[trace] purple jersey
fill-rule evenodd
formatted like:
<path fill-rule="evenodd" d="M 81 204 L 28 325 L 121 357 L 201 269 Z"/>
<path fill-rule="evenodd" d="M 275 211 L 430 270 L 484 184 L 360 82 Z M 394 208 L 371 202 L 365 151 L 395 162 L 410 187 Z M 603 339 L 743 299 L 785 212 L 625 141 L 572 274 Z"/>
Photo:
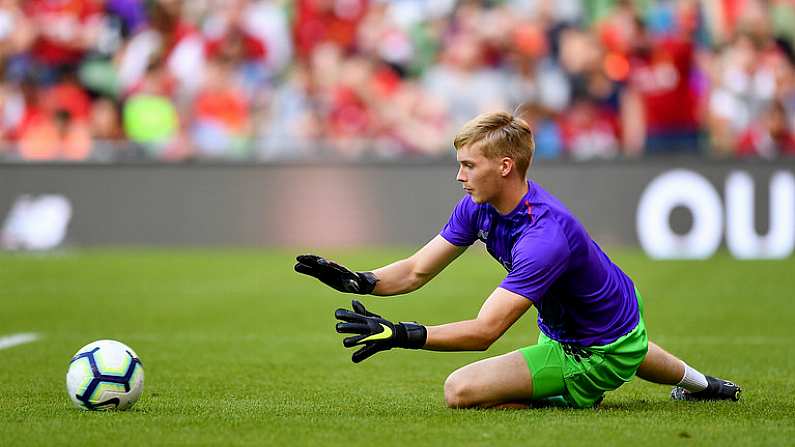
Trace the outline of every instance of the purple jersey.
<path fill-rule="evenodd" d="M 607 344 L 630 332 L 639 322 L 638 307 L 632 280 L 614 264 L 591 238 L 583 226 L 562 203 L 534 182 L 529 181 L 527 193 L 514 210 L 507 215 L 500 215 L 490 204 L 476 204 L 468 195 L 461 199 L 440 234 L 449 242 L 458 246 L 469 246 L 479 239 L 485 243 L 490 254 L 507 269 L 508 274 L 499 286 L 532 301 L 539 311 L 538 324 L 542 332 L 554 340 L 584 346 L 602 345 Z"/>

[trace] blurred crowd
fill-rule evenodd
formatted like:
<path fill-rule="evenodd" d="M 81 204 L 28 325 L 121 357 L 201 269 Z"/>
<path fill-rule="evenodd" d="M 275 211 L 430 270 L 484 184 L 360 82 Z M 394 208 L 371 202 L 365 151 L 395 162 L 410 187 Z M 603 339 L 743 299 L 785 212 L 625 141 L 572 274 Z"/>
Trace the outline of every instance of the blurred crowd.
<path fill-rule="evenodd" d="M 0 0 L 0 160 L 189 160 L 193 159 L 272 160 L 315 158 L 399 158 L 411 156 L 451 156 L 451 137 L 466 120 L 489 110 L 513 110 L 529 121 L 536 135 L 538 157 L 582 159 L 674 153 L 775 158 L 795 154 L 795 2 L 788 0 L 491 0 Z"/>

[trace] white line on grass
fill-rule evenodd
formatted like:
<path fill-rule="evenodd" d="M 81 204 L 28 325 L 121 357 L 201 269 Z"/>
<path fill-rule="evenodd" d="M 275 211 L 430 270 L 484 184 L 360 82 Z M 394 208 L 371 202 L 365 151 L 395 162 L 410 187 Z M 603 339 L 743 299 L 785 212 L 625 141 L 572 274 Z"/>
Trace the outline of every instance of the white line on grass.
<path fill-rule="evenodd" d="M 0 338 L 0 350 L 35 341 L 39 338 L 39 335 L 35 333 L 19 333 L 1 337 Z"/>

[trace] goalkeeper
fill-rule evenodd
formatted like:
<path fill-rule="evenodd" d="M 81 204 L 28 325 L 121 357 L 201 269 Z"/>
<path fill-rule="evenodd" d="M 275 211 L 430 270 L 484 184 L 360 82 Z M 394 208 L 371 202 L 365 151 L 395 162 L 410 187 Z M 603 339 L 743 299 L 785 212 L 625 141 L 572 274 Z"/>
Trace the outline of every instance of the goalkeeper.
<path fill-rule="evenodd" d="M 454 141 L 459 168 L 457 178 L 467 194 L 457 203 L 441 233 L 410 257 L 370 272 L 355 272 L 316 255 L 299 255 L 295 270 L 315 277 L 341 292 L 387 296 L 408 293 L 425 285 L 477 240 L 484 242 L 489 253 L 507 270 L 507 276 L 486 299 L 475 319 L 428 327 L 416 323 L 392 322 L 366 310 L 356 299 L 351 310 L 337 309 L 337 332 L 349 334 L 343 341 L 344 347 L 358 347 L 351 359 L 358 363 L 380 351 L 399 348 L 445 351 L 480 351 L 485 350 L 532 306 L 537 307 L 540 332 L 537 344 L 470 364 L 451 373 L 443 386 L 447 405 L 456 408 L 524 408 L 540 403 L 557 403 L 580 408 L 596 406 L 607 392 L 616 389 L 636 375 L 654 383 L 674 385 L 671 395 L 676 400 L 739 400 L 740 388 L 731 382 L 707 376 L 648 340 L 643 317 L 643 300 L 632 280 L 616 266 L 590 237 L 580 222 L 556 198 L 526 176 L 534 154 L 533 135 L 526 122 L 507 113 L 500 112 L 480 115 L 461 129 Z"/>

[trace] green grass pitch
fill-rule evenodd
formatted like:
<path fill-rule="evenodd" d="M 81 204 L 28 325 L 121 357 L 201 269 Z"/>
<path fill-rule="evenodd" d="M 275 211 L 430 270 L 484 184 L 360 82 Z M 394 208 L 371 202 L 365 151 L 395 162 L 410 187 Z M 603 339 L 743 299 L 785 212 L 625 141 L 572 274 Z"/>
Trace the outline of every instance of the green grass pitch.
<path fill-rule="evenodd" d="M 746 390 L 740 403 L 681 403 L 668 400 L 669 388 L 636 380 L 609 394 L 599 410 L 550 409 L 514 411 L 450 410 L 443 405 L 442 384 L 449 373 L 464 364 L 533 343 L 538 333 L 533 309 L 487 352 L 443 353 L 392 350 L 355 366 L 334 330 L 334 309 L 350 305 L 350 296 L 342 295 L 292 271 L 293 254 L 283 251 L 177 250 L 115 250 L 70 251 L 48 255 L 0 254 L 0 337 L 25 331 L 41 334 L 38 341 L 0 350 L 0 445 L 376 445 L 380 446 L 435 445 L 634 445 L 793 445 L 795 441 L 795 261 L 741 262 L 724 254 L 705 262 L 654 262 L 631 250 L 611 250 L 614 260 L 633 277 L 644 296 L 649 337 L 703 371 L 735 380 Z M 132 346 L 143 359 L 146 375 L 144 396 L 130 412 L 94 413 L 74 409 L 65 392 L 65 374 L 70 356 L 84 344 L 100 338 L 117 339 Z M 363 299 L 369 308 L 391 319 L 435 324 L 474 317 L 483 300 L 503 277 L 501 267 L 474 248 L 419 292 L 400 297 Z M 410 252 L 401 248 L 323 252 L 357 269 L 375 268 Z"/>

